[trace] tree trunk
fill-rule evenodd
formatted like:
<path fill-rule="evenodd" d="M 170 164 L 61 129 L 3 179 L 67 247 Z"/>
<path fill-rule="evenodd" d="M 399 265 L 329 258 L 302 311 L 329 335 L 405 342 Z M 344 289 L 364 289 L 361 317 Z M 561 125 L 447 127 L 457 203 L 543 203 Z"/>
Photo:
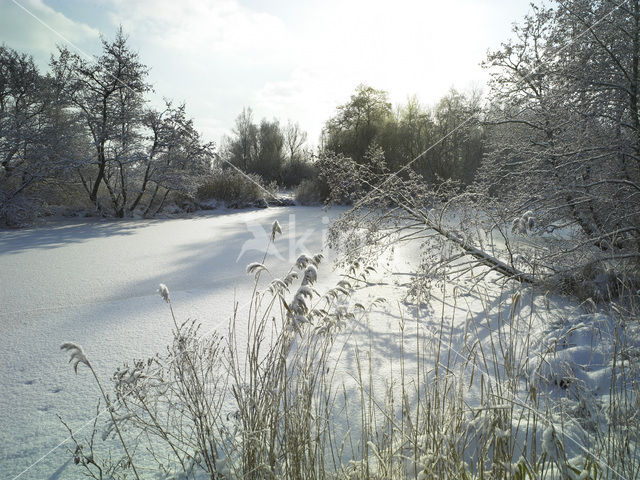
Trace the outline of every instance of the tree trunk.
<path fill-rule="evenodd" d="M 503 275 L 520 282 L 535 285 L 540 283 L 530 275 L 520 271 L 486 252 L 465 242 L 460 236 L 443 226 L 441 222 L 437 222 L 418 209 L 414 210 L 406 200 L 396 202 L 401 208 L 419 222 L 423 223 L 427 228 L 433 230 L 440 235 L 453 243 L 464 251 L 468 255 L 476 259 L 482 264 Z"/>
<path fill-rule="evenodd" d="M 89 198 L 96 207 L 98 207 L 97 197 L 100 185 L 104 178 L 106 162 L 104 151 L 104 140 L 98 148 L 98 173 L 91 190 Z"/>
<path fill-rule="evenodd" d="M 466 253 L 476 259 L 482 264 L 490 268 L 507 277 L 511 278 L 520 282 L 534 285 L 538 283 L 533 277 L 526 273 L 522 272 L 489 254 L 486 252 L 468 244 L 455 233 L 448 230 L 441 225 L 434 222 L 420 211 L 419 217 L 424 224 L 459 247 Z"/>

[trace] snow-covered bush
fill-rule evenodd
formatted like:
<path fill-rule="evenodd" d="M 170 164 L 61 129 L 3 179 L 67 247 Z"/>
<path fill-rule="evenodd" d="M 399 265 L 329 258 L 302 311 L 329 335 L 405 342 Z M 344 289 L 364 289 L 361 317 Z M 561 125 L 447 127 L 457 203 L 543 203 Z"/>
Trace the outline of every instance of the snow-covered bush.
<path fill-rule="evenodd" d="M 17 227 L 25 226 L 33 221 L 37 216 L 39 210 L 38 206 L 25 197 L 20 197 L 3 203 L 0 197 L 0 226 Z M 1 190 L 0 195 L 2 195 Z"/>
<path fill-rule="evenodd" d="M 328 195 L 328 188 L 326 184 L 327 183 L 317 177 L 315 178 L 301 181 L 294 191 L 294 197 L 297 203 L 303 205 L 315 205 L 324 203 Z"/>
<path fill-rule="evenodd" d="M 573 277 L 575 281 L 564 281 L 565 287 L 572 283 L 580 296 L 593 286 L 583 284 L 582 277 L 589 283 L 591 274 L 578 272 L 595 264 L 598 270 L 612 269 L 618 278 L 634 278 L 640 274 L 640 172 L 638 168 L 640 103 L 637 94 L 617 94 L 633 91 L 638 81 L 636 74 L 628 74 L 640 60 L 640 52 L 626 40 L 627 34 L 637 35 L 639 30 L 637 10 L 620 3 L 568 0 L 535 7 L 513 27 L 514 36 L 488 55 L 484 65 L 491 76 L 485 120 L 486 151 L 477 179 L 477 187 L 487 195 L 483 203 L 492 207 L 500 217 L 512 219 L 531 207 L 548 234 L 559 241 L 547 243 L 544 262 L 562 277 Z M 515 228 L 520 232 L 526 229 L 519 225 Z"/>
<path fill-rule="evenodd" d="M 243 174 L 231 169 L 221 169 L 214 172 L 206 177 L 198 188 L 196 195 L 200 201 L 215 200 L 224 202 L 229 206 L 247 206 L 267 197 L 269 197 L 269 192 L 275 193 L 275 185 L 265 185 L 261 177 L 254 174 Z"/>

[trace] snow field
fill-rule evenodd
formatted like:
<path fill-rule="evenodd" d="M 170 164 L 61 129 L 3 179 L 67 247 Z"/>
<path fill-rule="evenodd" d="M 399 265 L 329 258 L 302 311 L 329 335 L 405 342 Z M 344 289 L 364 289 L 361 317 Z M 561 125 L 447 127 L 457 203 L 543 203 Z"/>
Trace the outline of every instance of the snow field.
<path fill-rule="evenodd" d="M 592 312 L 570 300 L 543 294 L 504 280 L 492 272 L 479 284 L 471 274 L 460 277 L 456 283 L 439 282 L 434 286 L 429 303 L 410 302 L 406 292 L 420 270 L 418 242 L 395 249 L 393 255 L 378 258 L 366 282 L 358 282 L 330 270 L 331 256 L 319 266 L 319 283 L 313 287 L 322 294 L 342 278 L 351 282 L 352 297 L 341 296 L 337 307 L 354 314 L 332 338 L 322 394 L 333 401 L 325 419 L 345 474 L 361 475 L 365 469 L 383 478 L 430 477 L 426 472 L 463 472 L 491 466 L 493 474 L 511 475 L 520 469 L 534 470 L 531 460 L 547 453 L 546 471 L 559 478 L 583 474 L 590 454 L 604 474 L 614 478 L 626 478 L 602 449 L 602 435 L 612 421 L 610 402 L 633 398 L 633 375 L 638 351 L 637 332 L 601 312 Z M 285 234 L 275 242 L 275 255 L 268 255 L 258 287 L 263 293 L 271 280 L 285 275 L 302 245 L 311 254 L 321 249 L 325 213 L 319 209 L 285 208 L 182 220 L 122 223 L 116 227 L 94 223 L 54 227 L 45 231 L 10 232 L 0 242 L 3 248 L 0 262 L 15 278 L 13 294 L 3 289 L 3 303 L 12 307 L 3 316 L 1 389 L 2 424 L 8 426 L 0 434 L 2 476 L 11 478 L 65 438 L 65 431 L 54 413 L 60 413 L 74 428 L 91 420 L 99 393 L 85 370 L 76 377 L 58 346 L 68 340 L 82 344 L 101 377 L 107 380 L 120 363 L 162 351 L 171 340 L 172 321 L 166 305 L 155 291 L 159 282 L 167 283 L 178 320 L 198 319 L 204 332 L 214 329 L 224 336 L 235 305 L 250 299 L 253 277 L 245 272 L 246 265 L 264 257 L 258 249 L 267 242 L 271 223 L 278 218 Z M 61 449 L 19 478 L 74 478 L 80 473 Z M 238 357 L 243 357 L 247 338 L 246 309 L 239 308 L 237 331 Z M 614 361 L 628 373 L 612 382 Z M 291 241 L 293 211 L 298 243 Z"/>
<path fill-rule="evenodd" d="M 94 418 L 99 392 L 89 373 L 80 366 L 78 376 L 68 363 L 68 355 L 60 350 L 62 342 L 71 341 L 81 345 L 107 387 L 117 366 L 136 358 L 144 358 L 165 350 L 171 340 L 173 323 L 168 308 L 157 293 L 158 283 L 165 283 L 170 291 L 175 312 L 180 320 L 197 319 L 205 332 L 221 328 L 224 334 L 236 303 L 245 308 L 252 288 L 252 277 L 245 273 L 247 263 L 262 260 L 264 250 L 274 219 L 282 224 L 284 232 L 279 244 L 278 257 L 269 257 L 266 262 L 275 275 L 284 273 L 302 250 L 314 252 L 322 248 L 322 230 L 337 211 L 325 212 L 318 208 L 294 207 L 247 211 L 229 211 L 184 219 L 163 220 L 54 222 L 50 225 L 31 229 L 0 232 L 0 393 L 0 478 L 13 478 L 68 437 L 67 433 L 56 414 L 61 415 L 75 430 Z M 21 479 L 84 478 L 63 445 L 23 475 Z"/>

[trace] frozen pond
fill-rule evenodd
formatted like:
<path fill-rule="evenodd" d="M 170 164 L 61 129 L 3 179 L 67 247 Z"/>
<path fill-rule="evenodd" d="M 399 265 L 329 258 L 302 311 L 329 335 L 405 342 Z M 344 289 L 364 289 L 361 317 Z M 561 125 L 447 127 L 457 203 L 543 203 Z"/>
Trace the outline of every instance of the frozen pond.
<path fill-rule="evenodd" d="M 67 340 L 80 343 L 107 384 L 115 367 L 126 360 L 145 357 L 163 349 L 170 337 L 172 323 L 167 307 L 156 292 L 159 283 L 168 284 L 177 317 L 199 319 L 205 329 L 225 329 L 235 301 L 242 307 L 253 284 L 244 269 L 248 263 L 262 260 L 272 222 L 278 219 L 285 233 L 265 263 L 277 273 L 284 272 L 299 253 L 320 251 L 327 222 L 340 212 L 334 209 L 327 212 L 315 207 L 285 207 L 253 211 L 214 213 L 185 219 L 124 221 L 104 220 L 74 220 L 20 231 L 0 230 L 0 475 L 1 479 L 31 479 L 82 478 L 64 444 L 28 470 L 24 470 L 67 439 L 67 433 L 56 414 L 61 415 L 75 430 L 93 419 L 98 392 L 86 371 L 75 375 L 59 345 Z"/>
<path fill-rule="evenodd" d="M 329 222 L 344 210 L 309 207 L 287 207 L 262 210 L 214 212 L 187 219 L 126 221 L 72 220 L 19 231 L 0 230 L 0 479 L 84 479 L 67 450 L 68 434 L 57 415 L 61 415 L 82 440 L 91 431 L 99 391 L 83 365 L 76 376 L 59 346 L 67 340 L 81 344 L 106 386 L 116 366 L 163 351 L 171 337 L 172 321 L 168 308 L 156 291 L 160 282 L 168 285 L 178 320 L 197 319 L 202 325 L 201 332 L 219 331 L 226 336 L 229 319 L 237 304 L 241 323 L 253 285 L 253 277 L 246 274 L 246 265 L 263 259 L 274 219 L 280 222 L 283 232 L 264 262 L 274 276 L 282 277 L 300 254 L 320 252 Z M 418 306 L 404 300 L 420 259 L 419 242 L 408 243 L 390 256 L 375 257 L 378 273 L 358 291 L 358 301 L 367 306 L 380 297 L 389 300 L 387 305 L 371 310 L 335 337 L 336 368 L 330 380 L 350 399 L 356 398 L 336 421 L 332 431 L 339 436 L 350 430 L 357 440 L 358 430 L 344 420 L 359 417 L 361 390 L 353 374 L 359 370 L 358 348 L 368 348 L 371 372 L 369 387 L 373 397 L 382 398 L 397 377 L 401 363 L 407 384 L 428 384 L 418 373 L 428 371 L 446 357 L 446 368 L 463 379 L 465 404 L 472 408 L 482 407 L 483 378 L 499 381 L 505 364 L 502 351 L 491 349 L 505 344 L 521 362 L 515 394 L 527 396 L 527 381 L 550 389 L 546 408 L 566 410 L 568 400 L 577 408 L 581 393 L 587 390 L 596 403 L 605 401 L 611 387 L 609 359 L 613 356 L 615 333 L 611 319 L 602 313 L 588 313 L 576 302 L 517 285 L 491 271 L 480 285 L 469 271 L 453 285 L 431 289 L 429 304 Z M 339 272 L 331 273 L 330 258 L 320 266 L 319 292 L 335 285 Z M 569 370 L 580 394 L 572 401 L 555 379 Z M 564 431 L 573 437 L 571 458 L 585 453 L 578 427 Z M 477 348 L 495 355 L 490 366 L 472 351 Z M 514 431 L 523 431 L 521 414 L 514 414 Z M 639 336 L 634 329 L 627 332 L 635 349 Z M 557 429 L 567 420 L 562 413 Z"/>

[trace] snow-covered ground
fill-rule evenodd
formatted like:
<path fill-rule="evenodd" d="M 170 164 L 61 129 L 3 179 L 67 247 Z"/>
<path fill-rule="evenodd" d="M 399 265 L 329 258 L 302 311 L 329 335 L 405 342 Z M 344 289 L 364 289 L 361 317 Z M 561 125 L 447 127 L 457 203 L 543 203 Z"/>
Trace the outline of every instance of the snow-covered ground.
<path fill-rule="evenodd" d="M 265 263 L 275 277 L 284 274 L 300 253 L 315 253 L 322 249 L 326 224 L 342 210 L 298 207 L 219 213 L 175 220 L 66 222 L 33 229 L 0 232 L 0 305 L 0 478 L 14 478 L 68 437 L 56 414 L 60 414 L 76 430 L 91 421 L 99 392 L 82 366 L 76 377 L 59 347 L 64 340 L 80 343 L 103 379 L 108 379 L 121 362 L 162 351 L 171 338 L 172 323 L 167 307 L 156 292 L 159 283 L 167 283 L 178 319 L 197 318 L 205 332 L 214 328 L 224 332 L 235 304 L 248 301 L 253 284 L 245 269 L 248 263 L 262 260 L 273 220 L 280 221 L 285 235 L 277 239 Z M 407 302 L 406 293 L 419 268 L 418 242 L 395 249 L 393 255 L 380 257 L 368 283 L 357 289 L 353 300 L 368 306 L 380 296 L 388 300 L 348 325 L 336 338 L 337 381 L 353 395 L 346 412 L 359 416 L 361 387 L 381 398 L 398 385 L 401 365 L 414 390 L 437 379 L 438 367 L 460 382 L 466 417 L 475 441 L 496 427 L 486 406 L 520 401 L 530 411 L 531 386 L 548 390 L 535 392 L 541 431 L 552 424 L 563 425 L 568 456 L 585 456 L 590 425 L 606 422 L 606 398 L 610 390 L 611 357 L 617 335 L 639 336 L 630 328 L 623 334 L 606 315 L 591 312 L 571 300 L 533 292 L 490 273 L 482 282 L 467 272 L 454 284 L 435 284 L 429 304 Z M 19 477 L 37 479 L 80 478 L 63 445 Z M 319 292 L 334 284 L 339 278 L 326 261 L 321 266 Z M 360 353 L 372 356 L 365 372 L 367 386 L 356 380 Z M 502 435 L 521 436 L 523 424 L 502 425 Z M 487 386 L 504 391 L 505 398 L 487 399 Z"/>
<path fill-rule="evenodd" d="M 38 228 L 0 232 L 0 479 L 13 479 L 68 437 L 56 414 L 60 414 L 75 430 L 92 419 L 99 393 L 86 370 L 76 376 L 67 361 L 69 356 L 60 350 L 61 342 L 72 341 L 81 344 L 102 378 L 108 381 L 115 368 L 124 361 L 148 356 L 164 349 L 171 337 L 172 322 L 167 307 L 157 293 L 158 283 L 164 283 L 169 287 L 176 314 L 182 319 L 192 318 L 202 322 L 204 330 L 218 328 L 225 330 L 235 302 L 245 302 L 253 284 L 245 271 L 247 263 L 262 260 L 272 222 L 277 219 L 283 227 L 284 234 L 266 262 L 276 274 L 284 272 L 300 253 L 320 251 L 327 223 L 339 210 L 324 211 L 315 207 L 284 207 L 261 210 L 216 212 L 185 219 L 121 221 L 96 219 L 54 222 Z M 23 479 L 81 478 L 64 445 L 19 477 Z"/>

